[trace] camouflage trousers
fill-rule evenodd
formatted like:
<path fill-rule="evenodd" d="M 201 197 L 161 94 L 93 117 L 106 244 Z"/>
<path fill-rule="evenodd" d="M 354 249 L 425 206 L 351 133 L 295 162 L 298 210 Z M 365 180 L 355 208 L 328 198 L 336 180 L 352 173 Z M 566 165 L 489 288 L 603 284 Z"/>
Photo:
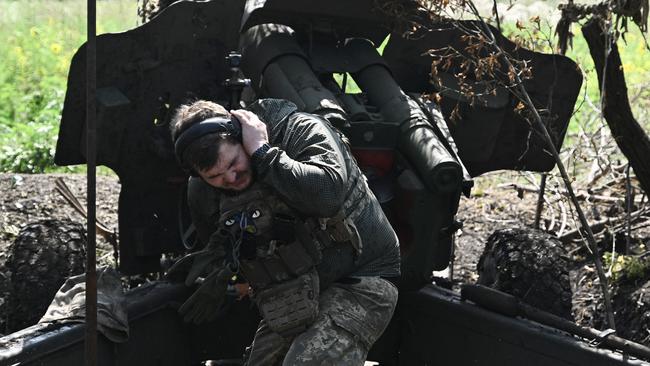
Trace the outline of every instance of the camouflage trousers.
<path fill-rule="evenodd" d="M 269 329 L 262 319 L 253 342 L 247 351 L 249 352 L 245 365 L 249 366 L 332 365 L 363 365 L 370 348 L 383 332 L 389 323 L 397 303 L 398 291 L 393 284 L 379 277 L 358 277 L 345 279 L 345 283 L 335 282 L 319 295 L 319 315 L 310 328 L 291 339 L 285 338 Z"/>

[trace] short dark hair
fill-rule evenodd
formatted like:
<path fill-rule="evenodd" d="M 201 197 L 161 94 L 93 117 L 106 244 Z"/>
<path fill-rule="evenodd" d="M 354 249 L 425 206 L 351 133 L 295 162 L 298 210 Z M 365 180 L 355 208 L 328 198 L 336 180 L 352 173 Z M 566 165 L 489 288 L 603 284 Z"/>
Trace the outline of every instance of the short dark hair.
<path fill-rule="evenodd" d="M 218 152 L 221 145 L 224 141 L 233 144 L 239 143 L 235 138 L 226 133 L 211 133 L 199 138 L 188 146 L 183 153 L 180 162 L 183 166 L 191 170 L 197 171 L 207 169 L 213 166 L 218 160 Z M 209 118 L 218 117 L 230 117 L 230 113 L 221 105 L 210 101 L 202 100 L 198 100 L 193 102 L 179 106 L 175 111 L 170 123 L 171 133 L 173 143 L 177 140 L 181 134 L 193 125 Z"/>

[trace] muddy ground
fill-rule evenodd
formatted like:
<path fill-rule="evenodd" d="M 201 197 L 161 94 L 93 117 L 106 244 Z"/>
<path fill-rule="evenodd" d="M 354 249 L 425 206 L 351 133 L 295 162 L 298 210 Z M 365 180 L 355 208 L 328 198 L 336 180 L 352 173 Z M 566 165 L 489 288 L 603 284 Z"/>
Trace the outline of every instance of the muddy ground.
<path fill-rule="evenodd" d="M 515 189 L 511 183 L 523 186 L 520 175 L 509 174 L 493 174 L 477 180 L 471 197 L 461 199 L 457 218 L 465 224 L 456 237 L 456 254 L 452 274 L 455 283 L 466 282 L 475 283 L 478 277 L 476 265 L 490 234 L 496 229 L 533 227 L 537 194 L 523 189 Z M 4 266 L 7 256 L 7 251 L 20 231 L 27 223 L 46 218 L 72 219 L 83 223 L 84 219 L 55 190 L 55 178 L 62 177 L 76 197 L 85 205 L 86 180 L 84 175 L 38 175 L 0 174 L 0 281 L 0 295 L 5 296 L 8 275 Z M 588 326 L 603 327 L 603 310 L 600 293 L 597 285 L 598 281 L 584 245 L 578 241 L 565 245 L 573 264 L 571 274 L 573 294 L 573 314 L 577 322 Z M 639 326 L 629 332 L 636 340 L 648 342 L 646 303 L 650 303 L 650 284 L 646 283 L 650 276 L 646 273 L 640 278 L 621 282 L 621 286 L 614 286 L 614 301 L 617 312 L 624 315 L 618 327 L 629 328 L 629 322 L 636 322 Z M 120 184 L 116 176 L 104 176 L 97 177 L 97 217 L 109 227 L 117 229 L 117 210 Z M 546 210 L 541 223 L 564 233 L 574 228 L 570 213 L 563 215 L 551 193 L 546 198 L 554 205 Z M 610 199 L 599 205 L 589 206 L 588 214 L 592 220 L 608 215 L 620 215 L 622 208 L 621 200 Z M 104 264 L 112 261 L 112 247 L 99 237 L 97 259 Z M 643 225 L 632 234 L 635 254 L 645 250 L 646 236 Z M 604 243 L 611 239 L 599 234 L 599 239 Z M 5 302 L 4 297 L 0 297 L 0 313 Z M 448 276 L 448 272 L 440 275 Z"/>

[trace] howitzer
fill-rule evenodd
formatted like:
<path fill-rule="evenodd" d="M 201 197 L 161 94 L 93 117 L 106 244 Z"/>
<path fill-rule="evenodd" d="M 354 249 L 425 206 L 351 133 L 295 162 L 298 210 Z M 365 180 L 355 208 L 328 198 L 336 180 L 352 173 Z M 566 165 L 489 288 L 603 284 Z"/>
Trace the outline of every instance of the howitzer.
<path fill-rule="evenodd" d="M 403 38 L 394 18 L 375 10 L 375 1 L 215 0 L 203 2 L 178 1 L 149 22 L 125 33 L 101 35 L 97 41 L 98 162 L 116 171 L 122 184 L 119 203 L 120 271 L 127 275 L 160 271 L 162 253 L 182 253 L 191 231 L 185 199 L 187 177 L 174 158 L 168 123 L 172 109 L 192 98 L 210 99 L 233 108 L 264 96 L 292 100 L 301 110 L 323 116 L 348 137 L 354 154 L 399 237 L 402 256 L 401 294 L 398 309 L 389 327 L 368 357 L 385 365 L 465 364 L 604 365 L 647 364 L 622 355 L 631 349 L 606 342 L 591 344 L 584 333 L 572 334 L 547 325 L 480 307 L 483 294 L 464 301 L 458 294 L 432 285 L 432 272 L 449 266 L 453 234 L 461 225 L 455 218 L 460 196 L 471 189 L 471 177 L 497 169 L 549 171 L 555 163 L 544 151 L 546 143 L 514 108 L 519 101 L 501 87 L 476 104 L 459 92 L 453 75 L 459 64 L 439 72 L 442 90 L 430 83 L 431 57 L 425 52 L 447 46 L 463 49 L 461 33 L 451 22 L 430 23 L 416 39 Z M 102 339 L 99 359 L 108 364 L 195 364 L 206 359 L 238 359 L 251 338 L 259 316 L 246 302 L 234 302 L 218 320 L 201 326 L 184 325 L 175 311 L 189 293 L 184 287 L 157 282 L 128 292 L 131 340 L 119 346 Z M 546 106 L 545 121 L 558 149 L 561 145 L 582 81 L 574 62 L 560 55 L 548 55 L 519 49 L 493 29 L 502 48 L 533 66 L 533 77 L 524 83 L 537 106 Z M 76 364 L 81 354 L 82 325 L 53 328 L 34 327 L 1 339 L 6 351 L 0 354 L 0 364 Z M 84 164 L 84 78 L 85 55 L 83 46 L 72 60 L 55 159 L 59 165 Z M 351 75 L 361 91 L 349 92 L 346 81 L 335 82 L 334 74 Z M 441 94 L 440 106 L 424 99 L 420 95 L 436 91 Z M 478 29 L 482 25 L 464 20 L 464 29 Z M 399 2 L 418 14 L 414 1 Z M 389 36 L 382 56 L 376 48 Z M 448 124 L 455 109 L 460 119 Z M 241 52 L 241 64 L 238 58 L 230 52 Z M 647 357 L 645 349 L 635 357 Z"/>
<path fill-rule="evenodd" d="M 412 260 L 419 286 L 429 281 L 429 272 L 448 266 L 452 232 L 459 227 L 454 217 L 461 192 L 469 192 L 472 176 L 495 169 L 550 170 L 555 163 L 544 151 L 545 143 L 522 117 L 511 110 L 518 101 L 502 89 L 475 108 L 463 96 L 449 92 L 453 84 L 443 90 L 441 108 L 418 97 L 433 90 L 423 69 L 430 69 L 430 57 L 422 56 L 427 48 L 440 48 L 441 43 L 461 48 L 459 31 L 446 22 L 427 28 L 440 30 L 442 39 L 427 33 L 412 41 L 390 32 L 394 19 L 375 11 L 371 1 L 348 4 L 333 1 L 326 5 L 286 1 L 178 2 L 150 22 L 125 33 L 101 35 L 98 39 L 98 131 L 99 135 L 97 161 L 111 168 L 120 176 L 120 270 L 124 275 L 159 271 L 161 253 L 184 251 L 177 219 L 188 215 L 183 201 L 187 174 L 175 162 L 168 130 L 169 111 L 191 98 L 217 100 L 228 106 L 233 97 L 223 81 L 234 78 L 226 59 L 232 50 L 241 50 L 241 69 L 252 85 L 241 94 L 243 99 L 270 97 L 290 99 L 303 111 L 321 114 L 348 135 L 356 157 L 399 236 L 407 274 Z M 527 60 L 544 79 L 527 81 L 536 103 L 549 106 L 547 123 L 560 147 L 582 80 L 569 58 L 519 50 L 515 55 Z M 60 165 L 83 164 L 84 102 L 82 71 L 85 59 L 83 46 L 72 61 L 55 160 Z M 349 93 L 332 78 L 336 74 L 352 74 L 362 92 Z M 465 119 L 447 125 L 452 105 L 458 105 Z M 390 34 L 383 57 L 375 48 Z M 505 49 L 516 48 L 507 39 L 499 39 Z M 545 80 L 558 80 L 553 88 L 544 86 Z M 441 79 L 450 85 L 453 79 L 449 74 Z M 464 27 L 479 27 L 473 22 L 464 22 Z M 416 247 L 421 255 L 408 256 Z"/>

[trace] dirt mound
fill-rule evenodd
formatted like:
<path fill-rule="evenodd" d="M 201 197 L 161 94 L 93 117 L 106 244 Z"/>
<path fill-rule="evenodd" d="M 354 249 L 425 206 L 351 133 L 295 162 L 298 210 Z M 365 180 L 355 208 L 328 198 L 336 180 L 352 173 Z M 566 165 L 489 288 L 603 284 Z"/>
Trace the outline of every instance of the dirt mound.
<path fill-rule="evenodd" d="M 55 190 L 55 179 L 62 177 L 73 193 L 85 207 L 86 180 L 84 175 L 76 174 L 47 174 L 29 175 L 0 173 L 0 330 L 0 334 L 8 334 L 6 320 L 9 304 L 8 296 L 10 292 L 12 277 L 12 271 L 7 268 L 6 263 L 12 252 L 12 246 L 18 238 L 21 231 L 31 223 L 43 220 L 60 220 L 64 222 L 85 222 L 85 219 L 72 208 Z M 116 176 L 99 175 L 97 179 L 97 217 L 109 227 L 117 229 L 117 207 L 120 185 Z M 97 257 L 99 262 L 107 264 L 113 259 L 111 245 L 98 236 L 97 243 Z M 41 300 L 48 304 L 52 297 Z M 21 282 L 17 278 L 14 283 Z"/>

